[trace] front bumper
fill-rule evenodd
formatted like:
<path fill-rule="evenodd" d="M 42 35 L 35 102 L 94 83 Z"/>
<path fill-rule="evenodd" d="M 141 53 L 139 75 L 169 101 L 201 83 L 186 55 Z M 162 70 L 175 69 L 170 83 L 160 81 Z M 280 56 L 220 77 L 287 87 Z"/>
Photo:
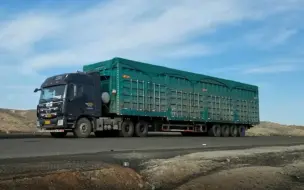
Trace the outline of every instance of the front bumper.
<path fill-rule="evenodd" d="M 36 127 L 39 129 L 49 130 L 54 129 L 62 129 L 67 128 L 66 119 L 63 117 L 57 117 L 55 118 L 46 119 L 44 118 L 38 118 L 36 122 Z"/>

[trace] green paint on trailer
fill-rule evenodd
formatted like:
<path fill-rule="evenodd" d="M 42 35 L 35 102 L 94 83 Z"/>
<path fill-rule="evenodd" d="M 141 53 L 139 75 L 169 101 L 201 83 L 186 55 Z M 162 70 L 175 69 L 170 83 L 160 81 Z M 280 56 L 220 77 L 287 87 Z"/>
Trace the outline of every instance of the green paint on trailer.
<path fill-rule="evenodd" d="M 156 117 L 163 117 L 169 120 L 182 121 L 213 122 L 224 123 L 259 124 L 259 94 L 257 86 L 234 81 L 169 68 L 130 60 L 117 57 L 109 60 L 83 66 L 83 71 L 98 71 L 101 76 L 101 85 L 103 89 L 111 94 L 111 101 L 109 109 L 109 113 L 120 115 Z M 111 92 L 116 89 L 116 93 Z"/>

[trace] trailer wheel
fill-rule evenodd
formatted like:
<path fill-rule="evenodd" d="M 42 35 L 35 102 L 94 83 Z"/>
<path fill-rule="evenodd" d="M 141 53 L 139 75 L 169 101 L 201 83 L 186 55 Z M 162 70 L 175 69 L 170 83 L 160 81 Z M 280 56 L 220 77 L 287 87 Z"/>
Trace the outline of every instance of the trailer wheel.
<path fill-rule="evenodd" d="M 132 137 L 134 134 L 134 125 L 132 121 L 124 121 L 121 126 L 121 136 L 126 137 Z"/>
<path fill-rule="evenodd" d="M 222 131 L 221 132 L 222 136 L 225 137 L 229 137 L 230 135 L 230 127 L 227 125 L 223 125 L 221 128 Z"/>
<path fill-rule="evenodd" d="M 92 131 L 92 125 L 90 121 L 86 118 L 82 118 L 78 120 L 75 128 L 73 131 L 75 137 L 80 138 L 85 138 L 89 137 Z"/>
<path fill-rule="evenodd" d="M 240 137 L 244 137 L 246 132 L 246 127 L 242 125 L 242 127 L 241 125 L 238 129 L 238 136 Z"/>
<path fill-rule="evenodd" d="M 238 127 L 236 125 L 232 125 L 230 129 L 230 135 L 233 137 L 237 137 L 238 135 Z"/>
<path fill-rule="evenodd" d="M 208 132 L 209 136 L 220 137 L 222 132 L 221 131 L 221 127 L 218 125 L 213 125 L 212 128 L 210 128 Z"/>
<path fill-rule="evenodd" d="M 137 122 L 137 123 L 135 127 L 135 132 L 136 136 L 141 137 L 146 137 L 148 134 L 148 123 L 144 121 L 141 121 Z"/>
<path fill-rule="evenodd" d="M 67 133 L 67 131 L 63 131 L 65 132 L 50 132 L 51 136 L 55 138 L 62 138 L 66 137 Z"/>

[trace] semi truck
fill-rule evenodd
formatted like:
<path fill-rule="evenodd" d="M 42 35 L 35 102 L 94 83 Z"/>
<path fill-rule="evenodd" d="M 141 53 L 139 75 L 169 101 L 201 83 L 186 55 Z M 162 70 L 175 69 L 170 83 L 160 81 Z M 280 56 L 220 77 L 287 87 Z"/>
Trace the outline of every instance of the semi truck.
<path fill-rule="evenodd" d="M 116 57 L 111 59 L 96 63 L 84 65 L 82 71 L 61 74 L 47 78 L 34 92 L 40 91 L 40 96 L 37 108 L 37 131 L 42 132 L 49 132 L 54 138 L 64 138 L 68 132 L 72 132 L 76 138 L 88 138 L 93 132 L 97 137 L 110 136 L 135 137 L 146 137 L 149 132 L 180 132 L 183 136 L 194 135 L 206 135 L 214 137 L 244 137 L 246 130 L 259 124 L 259 92 L 257 86 L 234 81 L 170 68 L 136 61 L 123 58 Z"/>

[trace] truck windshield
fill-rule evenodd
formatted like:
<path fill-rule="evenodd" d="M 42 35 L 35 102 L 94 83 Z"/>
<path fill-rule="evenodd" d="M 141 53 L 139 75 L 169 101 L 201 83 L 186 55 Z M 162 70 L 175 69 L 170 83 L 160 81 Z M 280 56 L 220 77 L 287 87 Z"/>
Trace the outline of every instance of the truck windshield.
<path fill-rule="evenodd" d="M 59 85 L 55 86 L 48 87 L 41 89 L 40 102 L 44 102 L 60 100 L 64 98 L 65 91 L 66 85 Z"/>

